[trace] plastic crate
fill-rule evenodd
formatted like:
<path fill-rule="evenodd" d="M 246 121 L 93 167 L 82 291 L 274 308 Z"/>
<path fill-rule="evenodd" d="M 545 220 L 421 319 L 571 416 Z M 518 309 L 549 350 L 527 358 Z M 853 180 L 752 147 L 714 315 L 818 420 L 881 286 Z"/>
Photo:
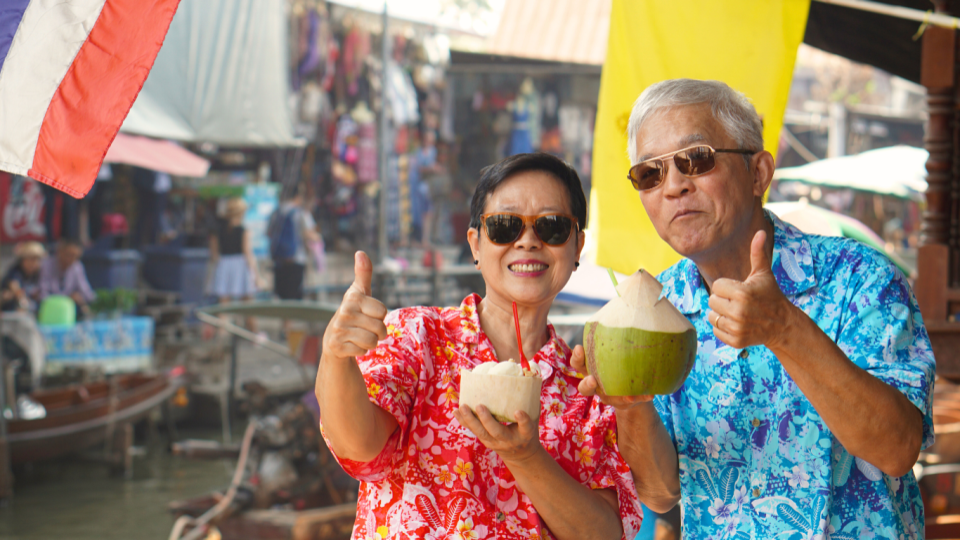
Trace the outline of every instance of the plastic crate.
<path fill-rule="evenodd" d="M 149 246 L 142 249 L 144 258 L 143 271 L 143 278 L 155 289 L 180 293 L 180 303 L 200 303 L 204 296 L 209 250 L 205 248 L 192 248 L 176 246 Z"/>
<path fill-rule="evenodd" d="M 82 260 L 88 280 L 92 288 L 99 289 L 128 288 L 133 289 L 137 288 L 141 255 L 135 250 L 88 250 L 83 256 Z"/>
<path fill-rule="evenodd" d="M 75 367 L 96 368 L 108 373 L 141 371 L 152 367 L 154 323 L 150 317 L 123 317 L 116 319 L 95 320 L 81 322 L 72 327 L 39 325 L 39 329 L 43 336 L 47 352 L 44 370 L 49 376 L 59 373 L 67 366 Z"/>

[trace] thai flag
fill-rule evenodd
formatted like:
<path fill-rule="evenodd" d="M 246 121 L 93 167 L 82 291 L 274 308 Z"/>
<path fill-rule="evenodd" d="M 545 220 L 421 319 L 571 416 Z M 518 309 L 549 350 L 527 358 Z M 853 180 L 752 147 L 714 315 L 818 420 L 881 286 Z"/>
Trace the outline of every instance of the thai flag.
<path fill-rule="evenodd" d="M 0 170 L 31 177 L 79 198 L 86 194 L 94 182 L 105 155 L 136 98 L 153 64 L 180 0 L 0 0 Z"/>

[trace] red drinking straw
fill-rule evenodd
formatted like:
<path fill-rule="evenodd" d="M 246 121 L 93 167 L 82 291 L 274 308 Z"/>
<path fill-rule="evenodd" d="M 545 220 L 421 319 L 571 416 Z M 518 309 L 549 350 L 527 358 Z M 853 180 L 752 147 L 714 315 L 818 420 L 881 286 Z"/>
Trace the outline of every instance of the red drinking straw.
<path fill-rule="evenodd" d="M 526 370 L 530 370 L 529 364 L 525 356 L 522 345 L 520 328 L 516 302 L 513 302 L 512 305 L 517 338 L 518 346 L 520 354 L 521 364 L 522 368 Z"/>

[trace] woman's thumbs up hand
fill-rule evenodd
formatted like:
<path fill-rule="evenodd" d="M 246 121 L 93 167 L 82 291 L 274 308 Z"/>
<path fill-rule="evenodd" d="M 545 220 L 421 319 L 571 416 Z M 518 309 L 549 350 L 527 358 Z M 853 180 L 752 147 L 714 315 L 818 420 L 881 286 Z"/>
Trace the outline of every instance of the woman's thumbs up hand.
<path fill-rule="evenodd" d="M 353 359 L 376 347 L 378 342 L 387 336 L 384 320 L 387 310 L 383 303 L 371 296 L 372 292 L 371 286 L 373 266 L 368 256 L 362 250 L 355 253 L 355 280 L 345 294 L 340 306 L 328 325 L 323 338 L 323 355 L 339 359 Z"/>

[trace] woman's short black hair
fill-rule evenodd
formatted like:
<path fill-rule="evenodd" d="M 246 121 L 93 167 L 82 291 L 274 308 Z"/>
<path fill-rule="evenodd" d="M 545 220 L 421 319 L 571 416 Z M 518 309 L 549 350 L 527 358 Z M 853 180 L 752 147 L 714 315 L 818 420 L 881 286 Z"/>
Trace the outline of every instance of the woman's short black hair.
<path fill-rule="evenodd" d="M 559 158 L 547 153 L 523 153 L 508 157 L 497 163 L 484 168 L 472 198 L 470 227 L 480 230 L 481 219 L 487 198 L 504 181 L 518 173 L 528 171 L 542 171 L 550 174 L 559 180 L 569 192 L 572 215 L 577 218 L 580 230 L 586 228 L 586 200 L 580 179 L 575 169 Z"/>

